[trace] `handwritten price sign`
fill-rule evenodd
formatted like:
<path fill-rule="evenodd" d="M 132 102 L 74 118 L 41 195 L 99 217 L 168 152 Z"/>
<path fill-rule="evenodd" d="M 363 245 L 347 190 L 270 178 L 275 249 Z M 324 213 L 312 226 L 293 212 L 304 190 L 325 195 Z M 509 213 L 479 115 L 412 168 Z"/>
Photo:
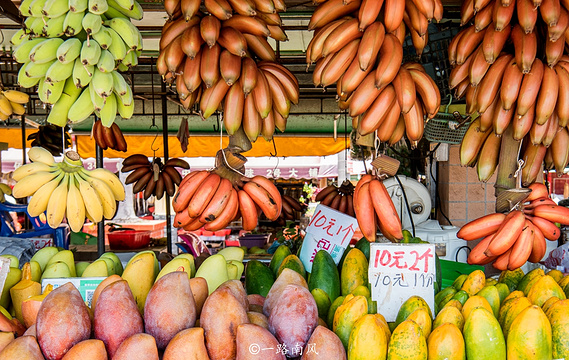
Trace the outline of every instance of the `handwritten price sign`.
<path fill-rule="evenodd" d="M 319 250 L 325 250 L 331 255 L 337 265 L 349 244 L 357 226 L 357 220 L 350 216 L 344 214 L 326 206 L 319 204 L 316 208 L 313 216 L 307 228 L 300 255 L 300 258 L 307 272 L 311 272 L 314 257 Z"/>
<path fill-rule="evenodd" d="M 368 272 L 372 298 L 377 304 L 377 311 L 386 317 L 386 321 L 395 321 L 399 308 L 410 297 L 416 295 L 421 296 L 434 312 L 434 283 L 436 279 L 435 254 L 435 246 L 431 244 L 405 244 L 371 243 L 370 260 Z"/>

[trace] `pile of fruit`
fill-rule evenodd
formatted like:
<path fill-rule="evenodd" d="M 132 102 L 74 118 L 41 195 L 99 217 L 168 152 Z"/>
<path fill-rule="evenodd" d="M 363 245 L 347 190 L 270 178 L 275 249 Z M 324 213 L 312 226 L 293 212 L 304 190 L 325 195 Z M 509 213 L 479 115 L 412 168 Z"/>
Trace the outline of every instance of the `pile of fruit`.
<path fill-rule="evenodd" d="M 499 0 L 483 1 L 463 1 L 462 14 L 462 24 L 467 24 L 474 18 L 474 23 L 457 34 L 449 45 L 449 61 L 454 66 L 449 79 L 449 88 L 455 88 L 457 97 L 466 96 L 467 113 L 479 112 L 479 120 L 471 124 L 472 131 L 480 134 L 465 137 L 461 146 L 467 154 L 462 162 L 474 166 L 477 154 L 483 163 L 478 176 L 485 181 L 496 168 L 500 151 L 500 141 L 494 137 L 503 135 L 507 128 L 511 126 L 514 139 L 523 142 L 524 148 L 520 156 L 526 162 L 524 183 L 528 184 L 535 181 L 537 172 L 544 161 L 548 170 L 554 168 L 560 177 L 569 160 L 569 133 L 566 127 L 569 121 L 569 59 L 564 55 L 566 39 L 565 33 L 569 22 L 566 3 L 557 1 L 503 1 Z"/>
<path fill-rule="evenodd" d="M 59 126 L 64 126 L 69 120 L 73 123 L 83 121 L 93 113 L 100 117 L 104 126 L 109 127 L 113 123 L 117 113 L 122 117 L 128 119 L 133 115 L 134 105 L 132 90 L 117 70 L 124 71 L 137 64 L 142 48 L 142 36 L 130 19 L 142 20 L 142 8 L 136 0 L 103 0 L 87 2 L 83 1 L 35 1 L 29 0 L 21 2 L 19 10 L 24 18 L 24 28 L 15 33 L 11 41 L 14 46 L 13 56 L 16 61 L 23 64 L 18 73 L 18 82 L 20 86 L 27 88 L 38 86 L 38 96 L 43 103 L 53 105 L 46 121 Z"/>
<path fill-rule="evenodd" d="M 407 29 L 410 33 L 416 52 L 420 56 L 427 42 L 427 28 L 429 20 L 442 18 L 442 5 L 440 1 L 355 1 L 327 0 L 319 3 L 311 18 L 308 28 L 316 32 L 306 51 L 307 66 L 316 62 L 312 80 L 316 86 L 329 86 L 335 83 L 339 101 L 339 107 L 344 110 L 348 109 L 361 135 L 367 135 L 378 129 L 380 140 L 396 144 L 405 133 L 413 145 L 422 138 L 424 127 L 424 117 L 433 118 L 438 111 L 441 99 L 439 89 L 421 65 L 417 63 L 401 64 L 403 57 L 403 44 Z"/>
<path fill-rule="evenodd" d="M 133 193 L 144 192 L 144 199 L 148 199 L 153 194 L 159 201 L 165 193 L 170 196 L 174 196 L 176 189 L 176 185 L 181 186 L 182 177 L 176 168 L 189 169 L 189 164 L 184 160 L 177 158 L 170 158 L 163 164 L 161 158 L 155 158 L 151 163 L 146 155 L 138 154 L 134 154 L 123 160 L 121 171 L 122 173 L 131 172 L 125 180 L 125 184 L 129 184 L 134 183 L 133 189 Z"/>
<path fill-rule="evenodd" d="M 281 26 L 281 19 L 277 12 L 285 11 L 284 2 L 268 0 L 256 1 L 203 1 L 207 14 L 200 12 L 201 0 L 178 1 L 173 0 L 165 3 L 166 10 L 170 16 L 163 29 L 160 44 L 160 55 L 157 60 L 157 70 L 168 83 L 174 82 L 181 102 L 186 109 L 198 103 L 202 118 L 209 118 L 218 108 L 222 107 L 224 124 L 229 135 L 233 135 L 241 126 L 252 143 L 261 135 L 267 140 L 271 139 L 276 128 L 284 132 L 291 105 L 299 101 L 299 84 L 295 76 L 283 66 L 275 62 L 277 57 L 266 37 L 271 37 L 279 41 L 288 40 Z"/>
<path fill-rule="evenodd" d="M 33 147 L 28 152 L 28 157 L 33 162 L 21 166 L 12 173 L 12 177 L 16 182 L 12 190 L 14 198 L 23 198 L 31 196 L 27 208 L 29 215 L 33 217 L 39 216 L 45 212 L 49 226 L 56 229 L 65 218 L 73 232 L 81 231 L 86 217 L 95 223 L 100 222 L 103 218 L 112 219 L 116 213 L 117 201 L 123 201 L 125 197 L 124 187 L 116 175 L 105 169 L 85 170 L 78 154 L 73 151 L 66 151 L 62 162 L 57 163 L 52 155 L 46 150 L 40 147 Z"/>
<path fill-rule="evenodd" d="M 521 267 L 528 261 L 535 263 L 540 262 L 545 255 L 547 247 L 546 240 L 555 241 L 559 239 L 562 230 L 555 224 L 569 225 L 569 209 L 558 205 L 548 197 L 548 191 L 544 184 L 534 183 L 529 187 L 532 191 L 520 208 L 512 210 L 507 214 L 497 213 L 489 214 L 465 224 L 457 233 L 457 237 L 469 241 L 482 239 L 471 251 L 468 257 L 468 263 L 482 265 L 492 263 L 497 270 L 514 270 Z"/>
<path fill-rule="evenodd" d="M 8 119 L 11 115 L 25 115 L 25 109 L 24 105 L 28 104 L 29 99 L 29 95 L 25 93 L 15 90 L 0 90 L 0 120 L 4 121 Z"/>

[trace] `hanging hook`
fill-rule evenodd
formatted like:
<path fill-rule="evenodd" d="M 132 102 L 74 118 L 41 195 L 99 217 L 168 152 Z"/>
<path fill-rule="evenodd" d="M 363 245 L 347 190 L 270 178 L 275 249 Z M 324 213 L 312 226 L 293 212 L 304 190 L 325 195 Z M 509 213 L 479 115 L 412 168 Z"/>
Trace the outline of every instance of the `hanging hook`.
<path fill-rule="evenodd" d="M 221 127 L 220 128 L 220 123 L 219 114 L 216 115 L 216 120 L 217 124 L 213 124 L 213 128 L 214 132 L 216 132 L 220 131 Z"/>
<path fill-rule="evenodd" d="M 276 144 L 274 140 L 274 138 L 273 136 L 272 141 L 274 150 L 274 154 L 271 152 L 269 153 L 271 157 L 277 157 L 278 152 L 277 151 Z"/>
<path fill-rule="evenodd" d="M 154 117 L 153 119 L 153 123 L 150 127 L 151 130 L 154 126 L 156 129 L 156 134 L 151 144 L 151 149 L 153 152 L 153 156 L 155 159 L 156 155 L 156 152 L 160 149 L 159 147 L 155 148 L 154 149 L 154 145 L 159 134 L 159 129 L 155 123 L 154 122 Z"/>

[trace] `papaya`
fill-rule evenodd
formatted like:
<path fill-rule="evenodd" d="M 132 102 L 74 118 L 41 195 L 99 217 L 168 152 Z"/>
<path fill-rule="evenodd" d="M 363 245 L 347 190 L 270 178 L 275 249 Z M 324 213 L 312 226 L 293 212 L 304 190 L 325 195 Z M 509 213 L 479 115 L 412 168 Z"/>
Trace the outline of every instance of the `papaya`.
<path fill-rule="evenodd" d="M 439 313 L 435 318 L 432 325 L 433 330 L 438 327 L 446 323 L 451 323 L 455 325 L 461 332 L 464 326 L 465 319 L 460 310 L 455 307 L 450 306 L 442 309 Z"/>
<path fill-rule="evenodd" d="M 270 268 L 265 265 L 261 262 L 257 260 L 249 260 L 246 267 L 245 272 L 245 288 L 248 294 L 258 294 L 264 297 L 266 297 L 270 289 L 274 282 L 274 277 L 273 273 Z"/>
<path fill-rule="evenodd" d="M 369 262 L 370 256 L 370 242 L 364 237 L 363 237 L 355 244 L 355 248 L 359 249 L 366 257 Z"/>
<path fill-rule="evenodd" d="M 428 312 L 430 317 L 433 318 L 432 313 L 426 301 L 422 297 L 418 296 L 412 296 L 403 303 L 399 310 L 396 318 L 395 325 L 397 326 L 407 319 L 411 313 L 420 308 L 425 308 Z"/>
<path fill-rule="evenodd" d="M 459 291 L 455 293 L 452 299 L 458 300 L 461 304 L 462 305 L 464 305 L 468 299 L 469 298 L 469 294 L 465 291 L 463 290 L 459 290 Z"/>
<path fill-rule="evenodd" d="M 368 314 L 376 314 L 377 312 L 377 302 L 372 300 L 371 296 L 367 297 L 366 297 L 368 304 Z"/>
<path fill-rule="evenodd" d="M 467 359 L 488 360 L 506 360 L 506 346 L 504 336 L 497 320 L 490 311 L 482 307 L 478 307 L 473 309 L 466 319 L 463 331 L 465 343 L 466 355 Z"/>
<path fill-rule="evenodd" d="M 353 360 L 383 360 L 386 358 L 387 354 L 389 338 L 383 328 L 380 320 L 374 315 L 368 314 L 359 318 L 355 323 L 349 337 L 347 352 L 348 359 Z"/>
<path fill-rule="evenodd" d="M 507 337 L 510 330 L 512 324 L 517 316 L 524 310 L 532 305 L 530 301 L 527 298 L 524 297 L 513 300 L 509 307 L 505 312 L 501 322 L 503 332 L 505 337 Z"/>
<path fill-rule="evenodd" d="M 498 282 L 499 283 L 503 283 L 507 285 L 510 291 L 510 292 L 515 291 L 519 283 L 524 276 L 525 275 L 522 269 L 518 268 L 519 269 L 511 270 L 506 270 L 502 271 L 499 277 Z"/>
<path fill-rule="evenodd" d="M 460 329 L 452 323 L 444 323 L 434 329 L 428 338 L 427 344 L 428 352 L 428 360 L 466 360 L 465 343 Z"/>
<path fill-rule="evenodd" d="M 492 286 L 497 284 L 497 280 L 493 278 L 486 278 L 485 285 L 485 287 L 490 286 Z"/>
<path fill-rule="evenodd" d="M 354 294 L 349 294 L 345 296 L 344 299 L 342 303 L 342 305 L 347 303 L 352 300 L 355 296 Z"/>
<path fill-rule="evenodd" d="M 547 311 L 558 301 L 560 301 L 560 299 L 555 296 L 554 296 L 550 298 L 542 305 L 542 309 L 547 315 Z"/>
<path fill-rule="evenodd" d="M 278 271 L 284 259 L 291 254 L 290 248 L 288 246 L 284 245 L 280 245 L 276 250 L 273 255 L 270 262 L 269 267 L 273 273 L 273 274 L 276 279 L 278 272 Z"/>
<path fill-rule="evenodd" d="M 491 306 L 488 301 L 484 297 L 477 295 L 473 296 L 471 296 L 465 303 L 462 310 L 463 317 L 466 319 L 468 318 L 470 314 L 475 308 L 482 307 L 488 310 L 493 316 L 493 310 Z"/>
<path fill-rule="evenodd" d="M 341 273 L 345 259 L 350 251 L 354 248 L 351 247 L 348 247 L 344 252 L 338 264 L 338 270 L 340 274 L 342 274 Z"/>
<path fill-rule="evenodd" d="M 332 329 L 333 325 L 333 321 L 335 313 L 338 307 L 342 305 L 345 298 L 346 297 L 340 296 L 334 300 L 330 306 L 326 319 L 327 327 Z"/>
<path fill-rule="evenodd" d="M 454 287 L 450 286 L 450 287 L 445 288 L 436 294 L 434 299 L 436 304 L 438 304 L 441 300 L 443 298 L 449 294 L 453 294 L 454 295 L 457 291 Z"/>
<path fill-rule="evenodd" d="M 313 296 L 317 306 L 318 310 L 319 317 L 325 317 L 328 313 L 329 309 L 331 305 L 330 297 L 328 295 L 325 291 L 319 288 L 316 288 L 311 291 L 312 296 Z"/>
<path fill-rule="evenodd" d="M 562 271 L 556 269 L 552 269 L 545 275 L 548 275 L 554 278 L 555 281 L 558 282 L 564 277 L 563 272 L 560 272 Z"/>
<path fill-rule="evenodd" d="M 285 268 L 288 268 L 293 270 L 300 274 L 303 278 L 306 278 L 306 271 L 304 267 L 304 266 L 300 260 L 297 255 L 291 254 L 286 257 L 282 262 L 277 272 L 277 277 L 280 275 Z"/>
<path fill-rule="evenodd" d="M 569 359 L 569 317 L 566 315 L 569 314 L 569 300 L 561 300 L 556 302 L 546 311 L 546 315 L 551 325 L 552 335 L 552 355 L 553 359 Z"/>
<path fill-rule="evenodd" d="M 402 322 L 395 328 L 391 336 L 388 349 L 387 360 L 412 359 L 423 360 L 427 360 L 428 357 L 427 342 L 419 325 L 412 320 L 409 319 Z"/>
<path fill-rule="evenodd" d="M 378 322 L 387 335 L 388 342 L 391 336 L 391 330 L 389 326 L 389 324 L 384 317 L 384 316 L 378 313 L 376 314 L 374 314 L 374 315 L 378 321 Z"/>
<path fill-rule="evenodd" d="M 308 286 L 310 291 L 317 288 L 322 289 L 328 296 L 331 302 L 340 296 L 340 279 L 337 267 L 331 255 L 326 250 L 321 250 L 316 253 L 313 261 L 312 270 L 309 277 Z"/>
<path fill-rule="evenodd" d="M 564 292 L 567 298 L 569 295 L 569 283 L 567 284 L 563 287 Z"/>
<path fill-rule="evenodd" d="M 507 335 L 507 358 L 510 360 L 526 360 L 533 359 L 537 360 L 546 359 L 552 359 L 552 331 L 550 323 L 548 319 L 541 308 L 536 305 L 532 305 L 523 310 L 514 320 Z"/>
<path fill-rule="evenodd" d="M 351 332 L 354 325 L 358 319 L 367 314 L 367 299 L 362 296 L 355 296 L 352 300 L 338 307 L 335 313 L 333 323 L 333 330 L 340 339 L 346 349 L 348 349 L 350 332 Z"/>
<path fill-rule="evenodd" d="M 468 274 L 461 274 L 456 278 L 451 286 L 457 291 L 459 291 L 462 287 L 463 283 L 465 282 L 468 277 Z"/>
<path fill-rule="evenodd" d="M 445 304 L 445 305 L 439 312 L 443 309 L 447 307 L 454 307 L 458 309 L 458 310 L 462 312 L 463 305 L 462 304 L 462 303 L 455 299 L 451 299 L 450 301 Z"/>
<path fill-rule="evenodd" d="M 510 291 L 507 285 L 503 283 L 497 283 L 495 286 L 498 291 L 500 300 L 500 304 L 504 303 L 503 302 L 510 293 Z"/>
<path fill-rule="evenodd" d="M 523 292 L 526 297 L 532 285 L 541 277 L 545 275 L 544 271 L 540 268 L 537 268 L 527 273 L 520 281 L 517 286 L 517 290 L 519 290 Z"/>
<path fill-rule="evenodd" d="M 431 332 L 432 326 L 432 320 L 430 315 L 426 308 L 419 308 L 409 315 L 408 319 L 415 321 L 419 326 L 425 338 L 428 338 Z"/>
<path fill-rule="evenodd" d="M 482 270 L 475 270 L 470 273 L 462 285 L 460 289 L 467 292 L 471 296 L 475 295 L 485 286 L 486 278 Z"/>
<path fill-rule="evenodd" d="M 504 303 L 509 300 L 520 297 L 524 297 L 525 296 L 523 292 L 518 290 L 515 290 L 509 294 L 504 300 L 503 303 Z"/>
<path fill-rule="evenodd" d="M 341 272 L 341 294 L 345 296 L 351 293 L 356 288 L 361 285 L 367 286 L 368 282 L 368 261 L 361 250 L 353 248 L 348 254 L 344 260 Z"/>
<path fill-rule="evenodd" d="M 554 279 L 554 278 L 548 275 L 540 276 L 537 281 L 533 284 L 527 295 L 528 299 L 531 303 L 540 307 L 547 301 L 550 297 L 555 296 L 561 299 L 565 299 L 566 298 L 565 294 L 562 289 Z"/>
<path fill-rule="evenodd" d="M 562 278 L 562 279 L 558 281 L 558 283 L 562 288 L 566 288 L 564 287 L 569 284 L 569 275 L 567 275 Z"/>
<path fill-rule="evenodd" d="M 494 315 L 497 319 L 498 315 L 500 306 L 500 298 L 498 290 L 495 286 L 491 285 L 485 287 L 481 290 L 478 292 L 477 296 L 481 296 L 485 298 L 491 306 Z"/>
<path fill-rule="evenodd" d="M 356 296 L 360 295 L 368 298 L 371 297 L 371 293 L 369 288 L 367 287 L 369 286 L 362 285 L 357 286 L 352 292 L 353 295 Z"/>

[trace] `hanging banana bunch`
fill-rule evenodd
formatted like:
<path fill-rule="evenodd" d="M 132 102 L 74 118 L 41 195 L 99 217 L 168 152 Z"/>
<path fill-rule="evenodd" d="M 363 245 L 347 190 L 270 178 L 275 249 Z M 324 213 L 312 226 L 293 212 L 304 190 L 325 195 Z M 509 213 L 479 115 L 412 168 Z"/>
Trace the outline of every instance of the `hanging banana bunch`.
<path fill-rule="evenodd" d="M 547 169 L 555 168 L 559 177 L 569 162 L 569 141 L 567 129 L 569 122 L 569 57 L 564 50 L 569 40 L 566 36 L 569 20 L 566 3 L 555 1 L 535 1 L 529 0 L 509 1 L 495 0 L 489 1 L 469 0 L 462 3 L 461 20 L 463 25 L 473 22 L 454 37 L 449 46 L 449 61 L 454 66 L 449 79 L 449 88 L 454 89 L 457 97 L 465 97 L 469 114 L 480 113 L 479 120 L 471 125 L 461 144 L 461 163 L 472 166 L 476 164 L 480 180 L 488 180 L 498 165 L 500 146 L 499 137 L 511 126 L 514 139 L 523 142 L 520 158 L 524 160 L 523 175 L 523 185 L 534 183 L 544 160 Z"/>
<path fill-rule="evenodd" d="M 66 126 L 62 129 L 61 127 L 51 124 L 39 126 L 38 131 L 28 135 L 27 140 L 32 140 L 31 146 L 38 146 L 47 149 L 52 155 L 57 156 L 61 155 L 64 151 L 64 148 L 71 146 L 71 138 L 68 132 L 70 127 Z"/>
<path fill-rule="evenodd" d="M 8 119 L 11 115 L 24 115 L 26 110 L 25 111 L 25 106 L 29 100 L 29 95 L 23 92 L 15 90 L 0 90 L 0 120 L 4 121 Z"/>
<path fill-rule="evenodd" d="M 132 90 L 118 71 L 125 71 L 132 66 L 137 65 L 142 48 L 142 36 L 130 19 L 141 20 L 143 15 L 142 6 L 135 0 L 95 0 L 91 1 L 77 0 L 33 0 L 21 2 L 20 12 L 24 18 L 24 27 L 12 37 L 11 42 L 15 47 L 12 54 L 15 60 L 22 64 L 18 74 L 18 83 L 21 87 L 28 88 L 38 87 L 38 96 L 42 102 L 52 106 L 46 121 L 59 126 L 65 126 L 68 122 L 75 123 L 85 120 L 93 113 L 100 117 L 104 127 L 110 127 L 114 121 L 117 113 L 123 118 L 128 119 L 133 115 L 134 105 Z"/>
<path fill-rule="evenodd" d="M 408 30 L 419 58 L 427 42 L 429 21 L 433 19 L 440 21 L 442 17 L 442 5 L 440 0 L 412 0 L 402 1 L 394 0 L 378 1 L 368 0 L 358 1 L 326 0 L 318 5 L 311 18 L 308 28 L 316 31 L 306 51 L 307 70 L 311 64 L 316 63 L 313 75 L 313 84 L 324 87 L 336 84 L 338 104 L 340 109 L 349 111 L 360 134 L 365 135 L 377 130 L 380 140 L 391 143 L 397 143 L 405 133 L 413 145 L 423 137 L 424 117 L 433 118 L 438 111 L 441 99 L 439 89 L 420 64 L 412 63 L 401 66 L 403 58 L 403 43 Z"/>
<path fill-rule="evenodd" d="M 202 118 L 208 118 L 219 109 L 223 109 L 223 122 L 228 135 L 232 135 L 242 127 L 249 140 L 253 143 L 260 134 L 267 140 L 271 140 L 275 129 L 285 131 L 287 118 L 292 104 L 297 104 L 299 99 L 299 84 L 295 76 L 287 69 L 276 62 L 276 55 L 268 41 L 268 36 L 280 42 L 289 40 L 281 26 L 282 22 L 278 13 L 286 10 L 283 0 L 238 1 L 214 0 L 203 2 L 207 13 L 200 13 L 201 0 L 167 0 L 164 5 L 170 17 L 163 29 L 160 44 L 160 55 L 157 60 L 157 70 L 169 84 L 175 82 L 178 95 L 183 106 L 187 109 L 197 104 Z"/>
<path fill-rule="evenodd" d="M 95 139 L 96 144 L 104 150 L 111 149 L 116 151 L 127 152 L 127 143 L 125 138 L 122 132 L 116 123 L 114 123 L 109 127 L 103 126 L 101 120 L 96 120 L 93 124 L 92 132 L 91 133 L 91 137 Z"/>
<path fill-rule="evenodd" d="M 323 205 L 325 205 L 350 216 L 355 217 L 353 200 L 354 190 L 354 185 L 350 181 L 346 180 L 338 187 L 333 184 L 326 187 L 316 195 L 315 200 L 319 202 Z"/>

